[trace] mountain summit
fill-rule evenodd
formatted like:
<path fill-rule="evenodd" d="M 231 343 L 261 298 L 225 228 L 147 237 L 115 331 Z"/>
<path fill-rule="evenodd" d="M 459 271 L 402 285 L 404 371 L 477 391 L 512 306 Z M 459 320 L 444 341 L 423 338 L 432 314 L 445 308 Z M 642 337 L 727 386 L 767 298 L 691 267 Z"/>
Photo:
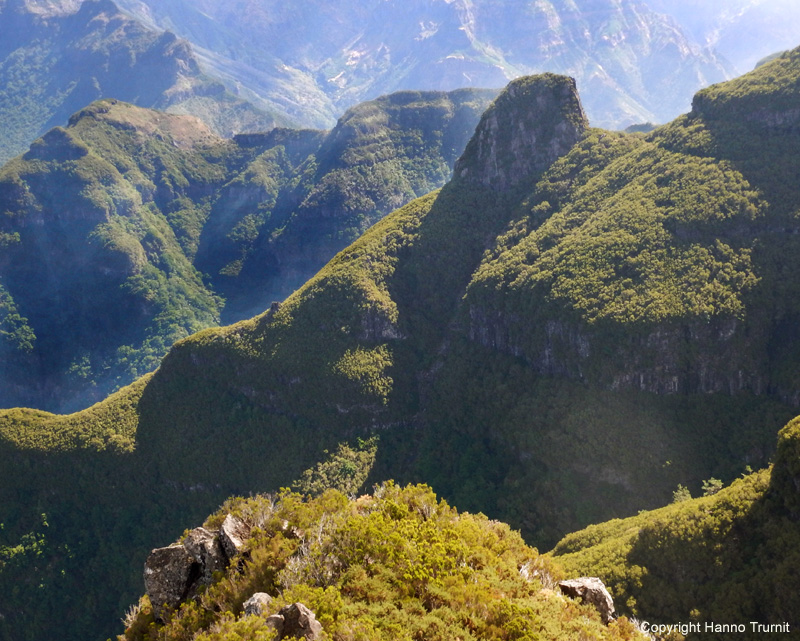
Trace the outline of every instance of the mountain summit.
<path fill-rule="evenodd" d="M 581 138 L 588 127 L 588 122 L 579 99 L 574 79 L 550 74 L 514 80 L 484 114 L 464 153 L 455 166 L 454 175 L 501 191 L 528 182 L 562 156 Z"/>

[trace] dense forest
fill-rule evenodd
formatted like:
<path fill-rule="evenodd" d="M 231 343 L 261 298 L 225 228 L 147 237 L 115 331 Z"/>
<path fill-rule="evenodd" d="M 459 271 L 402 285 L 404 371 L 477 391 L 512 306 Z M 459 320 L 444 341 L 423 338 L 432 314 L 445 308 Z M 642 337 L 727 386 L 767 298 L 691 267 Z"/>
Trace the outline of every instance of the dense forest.
<path fill-rule="evenodd" d="M 80 410 L 153 369 L 174 342 L 204 328 L 248 317 L 289 295 L 362 231 L 395 208 L 444 184 L 494 91 L 462 90 L 451 92 L 401 92 L 352 107 L 331 131 L 277 129 L 223 140 L 197 118 L 171 115 L 113 100 L 96 101 L 72 116 L 67 127 L 55 127 L 0 171 L 0 241 L 4 250 L 0 258 L 0 351 L 6 361 L 0 371 L 0 405 L 63 411 Z"/>
<path fill-rule="evenodd" d="M 260 518 L 250 562 L 217 577 L 206 592 L 163 624 L 151 620 L 146 599 L 128 618 L 128 638 L 266 638 L 263 619 L 237 617 L 251 588 L 271 593 L 277 607 L 302 599 L 336 638 L 450 638 L 455 629 L 465 638 L 637 638 L 626 620 L 605 628 L 589 613 L 518 574 L 528 561 L 556 575 L 603 574 L 622 613 L 660 622 L 726 617 L 796 625 L 797 603 L 790 586 L 797 536 L 797 424 L 789 421 L 797 414 L 800 299 L 797 261 L 800 50 L 793 50 L 736 79 L 698 92 L 689 113 L 648 133 L 611 132 L 589 127 L 573 79 L 548 73 L 516 79 L 487 107 L 446 185 L 384 216 L 279 305 L 227 327 L 204 329 L 175 343 L 156 370 L 86 410 L 68 416 L 21 408 L 0 411 L 1 501 L 10 507 L 0 529 L 0 633 L 3 639 L 104 638 L 142 591 L 141 569 L 149 550 L 178 539 L 231 496 L 270 493 L 272 498 L 232 499 L 223 509 Z M 7 178 L 44 149 L 59 149 L 62 162 L 79 166 L 88 146 L 66 129 L 56 129 L 3 171 Z M 3 297 L 10 341 L 31 341 L 14 295 Z M 107 226 L 104 238 L 133 261 L 138 251 L 127 228 Z M 345 494 L 378 485 L 361 503 L 322 489 L 358 475 Z M 466 511 L 507 521 L 529 544 L 554 553 L 544 560 L 505 526 Z M 292 537 L 275 532 L 277 519 L 301 530 Z M 4 229 L 4 243 L 21 244 L 23 233 Z M 205 524 L 215 528 L 226 514 L 218 511 Z M 328 552 L 342 567 L 320 563 Z"/>

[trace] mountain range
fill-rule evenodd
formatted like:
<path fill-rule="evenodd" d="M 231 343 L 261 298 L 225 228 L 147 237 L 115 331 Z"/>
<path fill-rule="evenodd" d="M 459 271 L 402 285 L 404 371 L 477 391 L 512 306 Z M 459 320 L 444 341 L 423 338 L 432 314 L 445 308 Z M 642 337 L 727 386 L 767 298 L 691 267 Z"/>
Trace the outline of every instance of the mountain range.
<path fill-rule="evenodd" d="M 789 0 L 741 0 L 723 5 L 674 0 L 533 3 L 521 10 L 516 3 L 465 0 L 404 3 L 365 1 L 340 5 L 306 0 L 289 8 L 268 0 L 229 5 L 195 0 L 144 1 L 120 0 L 124 15 L 111 0 L 7 0 L 0 5 L 0 88 L 0 117 L 6 125 L 0 139 L 0 163 L 20 153 L 51 126 L 64 125 L 71 114 L 97 99 L 112 98 L 151 108 L 196 115 L 222 136 L 285 125 L 330 128 L 349 106 L 402 89 L 450 90 L 462 87 L 500 87 L 521 74 L 548 71 L 576 76 L 591 123 L 618 129 L 642 122 L 665 122 L 688 108 L 690 96 L 698 89 L 750 69 L 761 58 L 794 45 L 800 13 Z"/>
<path fill-rule="evenodd" d="M 307 0 L 288 5 L 274 0 L 251 0 L 233 5 L 202 0 L 121 0 L 120 5 L 138 18 L 160 28 L 168 28 L 198 46 L 207 67 L 232 79 L 235 86 L 286 107 L 287 113 L 314 126 L 328 126 L 331 116 L 359 101 L 401 89 L 449 90 L 465 86 L 501 87 L 518 75 L 546 71 L 568 74 L 576 78 L 591 122 L 598 126 L 620 128 L 643 121 L 665 122 L 688 108 L 691 95 L 703 86 L 732 76 L 731 66 L 685 33 L 676 21 L 638 0 L 507 2 L 492 0 L 415 0 L 404 2 L 370 0 L 326 2 Z"/>
<path fill-rule="evenodd" d="M 72 115 L 67 128 L 55 127 L 0 171 L 0 231 L 4 249 L 0 261 L 0 325 L 3 329 L 0 403 L 57 410 L 82 408 L 155 368 L 173 342 L 207 326 L 245 318 L 288 296 L 336 253 L 389 211 L 444 184 L 494 91 L 460 90 L 453 92 L 404 92 L 352 107 L 331 132 L 281 129 L 223 139 L 196 117 L 170 115 L 113 100 L 100 100 Z"/>
<path fill-rule="evenodd" d="M 42 3 L 23 0 L 9 0 L 0 4 L 0 120 L 4 123 L 0 139 L 0 164 L 25 151 L 33 140 L 54 126 L 65 125 L 72 114 L 95 100 L 108 97 L 131 102 L 144 107 L 200 116 L 220 135 L 229 136 L 235 132 L 268 129 L 293 122 L 279 112 L 260 109 L 228 92 L 222 83 L 204 73 L 190 45 L 173 34 L 147 28 L 139 22 L 125 15 L 109 0 L 87 0 L 71 13 L 46 11 Z"/>
<path fill-rule="evenodd" d="M 250 320 L 193 334 L 174 345 L 157 370 L 88 409 L 68 416 L 19 408 L 0 412 L 0 457 L 5 471 L 0 497 L 10 509 L 1 531 L 3 603 L 14 603 L 0 622 L 0 634 L 100 638 L 140 588 L 139 569 L 150 547 L 174 539 L 232 494 L 268 491 L 293 483 L 344 443 L 379 437 L 369 480 L 425 481 L 459 508 L 508 520 L 530 542 L 545 549 L 584 526 L 666 505 L 681 485 L 694 493 L 747 476 L 726 491 L 626 523 L 612 520 L 555 548 L 573 568 L 607 568 L 624 611 L 663 621 L 719 611 L 704 590 L 656 590 L 672 576 L 657 563 L 662 549 L 697 552 L 697 576 L 728 577 L 711 568 L 718 560 L 737 570 L 744 562 L 759 587 L 785 570 L 758 537 L 796 541 L 796 451 L 792 426 L 783 433 L 776 455 L 775 434 L 798 411 L 798 316 L 797 234 L 800 50 L 793 50 L 737 79 L 698 92 L 689 113 L 645 135 L 591 129 L 572 78 L 550 74 L 515 79 L 486 109 L 444 187 L 403 206 L 375 224 L 287 299 Z M 78 135 L 83 117 L 102 121 L 134 107 L 98 102 L 68 128 L 53 131 L 10 168 L 45 157 L 76 165 L 92 153 Z M 792 617 L 791 599 L 756 594 L 744 599 L 726 582 L 737 616 Z M 127 261 L 141 254 L 128 237 L 109 227 L 102 243 L 126 247 Z M 731 529 L 753 539 L 726 557 L 718 539 Z M 689 538 L 679 524 L 704 518 L 713 513 Z M 616 556 L 594 556 L 593 547 L 603 543 Z M 6 232 L 6 243 L 22 242 L 22 232 Z M 771 477 L 750 470 L 765 467 L 775 456 Z M 759 554 L 745 562 L 751 542 Z M 199 160 L 179 167 L 200 171 Z M 660 580 L 649 585 L 641 568 Z"/>
<path fill-rule="evenodd" d="M 694 0 L 649 0 L 648 4 L 654 10 L 668 15 L 679 23 L 688 37 L 704 46 L 710 47 L 731 64 L 738 73 L 744 73 L 752 69 L 760 59 L 780 51 L 791 49 L 797 46 L 797 35 L 800 30 L 800 6 L 790 0 L 732 0 L 724 2 L 705 2 Z"/>
<path fill-rule="evenodd" d="M 110 0 L 13 0 L 2 5 L 4 91 L 0 93 L 0 115 L 8 125 L 0 154 L 10 158 L 50 126 L 64 123 L 92 100 L 107 97 L 200 117 L 214 133 L 223 137 L 295 121 L 322 123 L 358 97 L 401 86 L 457 86 L 464 83 L 505 84 L 506 78 L 540 66 L 566 69 L 588 85 L 589 109 L 649 101 L 664 108 L 675 99 L 728 72 L 684 38 L 676 24 L 637 2 L 591 6 L 539 5 L 522 14 L 505 7 L 440 2 L 417 7 L 359 6 L 348 12 L 326 5 L 319 26 L 293 19 L 294 12 L 257 2 L 232 12 L 215 5 L 126 3 L 125 8 L 143 21 L 121 13 Z M 346 115 L 327 143 L 314 150 L 317 139 L 308 131 L 288 168 L 265 158 L 252 166 L 220 166 L 224 175 L 203 177 L 177 169 L 189 183 L 200 181 L 214 196 L 195 185 L 140 199 L 169 220 L 171 238 L 137 256 L 127 274 L 104 265 L 110 249 L 118 258 L 133 246 L 88 230 L 61 263 L 49 256 L 53 244 L 26 235 L 6 253 L 0 281 L 7 361 L 0 403 L 54 410 L 77 410 L 155 366 L 173 341 L 203 326 L 239 320 L 288 295 L 371 223 L 409 199 L 441 185 L 448 177 L 440 158 L 424 170 L 425 181 L 410 180 L 394 161 L 364 172 L 376 156 L 366 150 L 356 172 L 340 172 L 333 156 L 312 169 L 319 155 L 344 153 L 347 136 L 368 137 L 368 106 Z M 117 211 L 119 161 L 79 188 L 112 204 L 100 218 L 132 214 Z M 442 159 L 451 167 L 485 103 L 476 104 L 469 121 L 456 114 L 457 141 L 436 122 L 422 136 L 444 132 Z M 410 170 L 431 140 L 415 140 L 395 132 L 390 146 L 399 146 Z M 43 155 L 23 171 L 44 190 L 61 189 L 62 172 L 38 171 Z M 308 92 L 319 66 L 343 66 L 338 80 Z M 93 306 L 110 294 L 120 312 L 102 321 L 78 322 L 76 317 L 98 319 Z M 253 137 L 242 144 L 240 163 L 276 139 Z M 94 155 L 138 155 L 143 139 L 140 131 L 132 148 L 97 149 Z M 76 252 L 86 256 L 78 263 L 93 266 L 74 279 L 62 278 Z M 165 251 L 183 266 L 165 280 L 161 256 Z M 29 205 L 9 194 L 6 206 L 13 220 Z M 398 66 L 395 53 L 376 66 L 371 50 L 401 51 L 403 63 Z M 346 38 L 354 39 L 346 64 L 333 60 Z M 263 78 L 265 72 L 291 69 L 292 81 Z M 4 245 L 17 238 L 17 223 L 6 220 Z M 410 21 L 417 11 L 423 16 L 424 39 Z M 526 33 L 540 33 L 538 50 L 530 50 Z M 243 74 L 240 66 L 257 64 L 263 76 Z M 194 40 L 193 44 L 161 30 L 165 25 Z M 274 44 L 268 52 L 257 46 L 266 33 Z M 387 128 L 398 133 L 407 124 L 400 118 Z M 57 203 L 56 209 L 86 205 L 79 197 L 74 203 Z M 32 185 L 16 176 L 14 189 L 29 189 Z M 383 34 L 379 24 L 407 25 Z M 219 56 L 235 56 L 236 73 Z M 161 168 L 143 168 L 150 183 Z M 230 149 L 215 160 L 202 159 L 209 171 Z M 318 29 L 323 38 L 293 31 Z M 53 240 L 56 220 L 43 231 Z M 53 304 L 70 312 L 53 317 Z M 657 119 L 652 110 L 633 119 Z M 684 16 L 678 5 L 661 8 Z M 309 42 L 307 50 L 294 49 L 301 42 Z M 138 273 L 145 260 L 147 276 Z M 244 172 L 234 181 L 230 171 Z M 385 36 L 392 42 L 376 45 Z"/>

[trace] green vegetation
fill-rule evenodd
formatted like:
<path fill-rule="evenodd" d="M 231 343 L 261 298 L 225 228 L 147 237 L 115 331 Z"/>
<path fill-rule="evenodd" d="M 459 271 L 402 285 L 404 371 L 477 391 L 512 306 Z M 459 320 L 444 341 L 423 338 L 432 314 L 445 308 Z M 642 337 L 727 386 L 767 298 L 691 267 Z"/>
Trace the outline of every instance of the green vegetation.
<path fill-rule="evenodd" d="M 96 0 L 88 0 L 72 15 L 39 15 L 40 7 L 6 3 L 0 8 L 0 86 L 0 119 L 4 124 L 0 137 L 0 165 L 26 150 L 33 141 L 55 125 L 63 125 L 74 111 L 100 98 L 112 98 L 134 102 L 142 107 L 168 109 L 172 112 L 197 115 L 222 136 L 245 130 L 266 129 L 291 122 L 287 117 L 268 113 L 227 92 L 221 83 L 204 75 L 188 43 L 177 39 L 173 34 L 155 31 L 120 12 L 113 3 Z"/>
<path fill-rule="evenodd" d="M 136 407 L 144 389 L 150 379 L 147 375 L 109 397 L 104 401 L 80 412 L 70 415 L 57 415 L 37 410 L 17 408 L 0 412 L 0 442 L 19 451 L 69 452 L 78 449 L 88 449 L 94 451 L 112 450 L 120 453 L 133 451 L 137 425 Z"/>
<path fill-rule="evenodd" d="M 241 135 L 231 142 L 217 138 L 198 120 L 145 110 L 113 100 L 98 101 L 74 114 L 68 127 L 53 129 L 0 171 L 0 234 L 6 259 L 0 267 L 0 327 L 3 350 L 10 353 L 3 379 L 15 381 L 0 392 L 0 403 L 61 411 L 78 409 L 156 368 L 173 342 L 221 321 L 264 310 L 274 300 L 283 298 L 371 224 L 402 203 L 443 184 L 492 92 L 464 90 L 449 94 L 440 92 L 395 94 L 352 109 L 331 133 L 277 129 L 267 134 Z M 401 185 L 386 179 L 391 174 Z"/>
<path fill-rule="evenodd" d="M 84 403 L 154 369 L 172 342 L 219 320 L 220 300 L 208 291 L 175 237 L 176 233 L 158 209 L 178 190 L 187 190 L 190 183 L 212 187 L 223 178 L 219 168 L 205 154 L 204 144 L 217 141 L 202 124 L 163 116 L 114 101 L 103 101 L 80 112 L 68 129 L 56 128 L 34 144 L 30 152 L 0 170 L 0 207 L 6 211 L 2 226 L 18 240 L 4 250 L 9 259 L 0 269 L 5 286 L 21 313 L 10 313 L 5 322 L 17 320 L 16 337 L 27 327 L 38 339 L 27 343 L 30 367 L 4 371 L 5 386 L 14 379 L 17 396 L 6 391 L 4 401 L 59 408 L 81 406 L 70 397 L 80 394 Z M 51 380 L 50 387 L 62 389 L 53 396 L 41 393 L 42 380 Z M 192 156 L 176 148 L 175 142 L 194 146 Z M 159 129 L 163 135 L 142 140 Z M 40 388 L 38 397 L 27 390 Z"/>
<path fill-rule="evenodd" d="M 452 92 L 399 92 L 348 109 L 330 134 L 314 143 L 286 140 L 283 153 L 265 155 L 226 185 L 211 214 L 196 262 L 201 272 L 209 274 L 214 285 L 227 299 L 225 320 L 239 320 L 264 310 L 272 300 L 283 300 L 325 264 L 335 253 L 357 239 L 367 228 L 400 206 L 443 185 L 449 177 L 454 163 L 471 136 L 478 119 L 496 92 L 487 90 L 460 90 Z"/>
<path fill-rule="evenodd" d="M 323 627 L 325 639 L 354 640 L 462 640 L 627 639 L 642 638 L 624 617 L 605 627 L 593 607 L 568 600 L 550 589 L 559 577 L 559 569 L 527 545 L 508 526 L 480 515 L 460 514 L 425 486 L 398 487 L 391 482 L 376 486 L 374 494 L 351 501 L 332 489 L 313 500 L 303 501 L 302 496 L 285 491 L 278 495 L 229 500 L 204 526 L 217 529 L 228 512 L 256 526 L 249 543 L 249 557 L 240 569 L 231 568 L 195 600 L 182 604 L 163 626 L 153 622 L 147 596 L 126 622 L 128 628 L 119 641 L 198 639 L 205 641 L 272 638 L 273 631 L 265 622 L 267 616 L 278 612 L 282 606 L 300 601 L 312 610 Z M 242 616 L 242 603 L 259 590 L 275 596 L 264 615 Z"/>
<path fill-rule="evenodd" d="M 199 510 L 210 511 L 228 495 L 273 491 L 300 478 L 315 490 L 332 478 L 346 482 L 360 459 L 338 445 L 381 436 L 368 481 L 427 482 L 458 508 L 507 520 L 530 542 L 546 548 L 577 528 L 669 504 L 679 484 L 698 497 L 714 478 L 729 486 L 713 495 L 662 507 L 671 535 L 666 543 L 655 530 L 648 549 L 669 549 L 662 562 L 684 570 L 697 584 L 658 603 L 658 591 L 617 593 L 626 605 L 643 614 L 714 612 L 711 577 L 724 579 L 725 563 L 713 570 L 719 535 L 736 533 L 750 497 L 768 482 L 765 473 L 731 484 L 749 466 L 766 468 L 774 452 L 774 433 L 797 412 L 800 300 L 795 214 L 800 208 L 799 184 L 787 178 L 799 161 L 798 128 L 760 117 L 770 109 L 772 92 L 794 91 L 795 84 L 766 86 L 756 79 L 759 95 L 746 97 L 758 118 L 727 119 L 713 110 L 726 86 L 714 87 L 703 109 L 646 135 L 591 131 L 549 168 L 531 169 L 512 191 L 498 192 L 470 173 L 384 217 L 281 304 L 252 319 L 191 335 L 175 345 L 137 397 L 116 415 L 122 425 L 136 425 L 134 452 L 100 446 L 109 432 L 94 428 L 90 413 L 75 416 L 69 429 L 100 436 L 97 446 L 55 454 L 43 444 L 21 452 L 11 441 L 1 452 L 10 505 L 20 506 L 7 546 L 40 529 L 40 514 L 48 514 L 47 548 L 55 559 L 60 545 L 106 541 L 75 556 L 85 566 L 112 567 L 116 596 L 137 591 L 113 560 L 140 555 L 130 567 L 140 568 L 147 546 L 174 539 Z M 536 100 L 508 100 L 509 91 L 476 130 L 491 149 L 490 122 L 516 131 L 521 121 L 544 147 L 560 145 L 557 121 L 535 129 Z M 106 537 L 93 521 L 80 525 L 61 487 L 90 487 L 98 476 L 115 482 L 86 492 L 101 524 L 121 505 L 139 547 L 130 552 L 116 528 Z M 253 160 L 253 138 L 208 150 L 168 175 L 171 190 L 190 172 L 217 176 L 211 158 L 245 169 Z M 684 522 L 695 528 L 695 506 L 719 506 L 728 516 L 707 532 L 713 545 L 700 549 L 696 574 L 677 561 L 697 538 L 681 536 Z M 293 165 L 301 176 L 322 166 L 323 153 L 308 159 L 285 144 L 253 169 L 251 179 L 271 194 L 264 167 Z M 275 222 L 275 209 L 232 215 L 225 225 L 247 251 L 258 219 L 288 231 L 292 218 Z M 116 222 L 104 235 L 134 267 L 150 243 Z M 789 489 L 797 476 L 784 438 L 770 483 Z M 752 74 L 800 77 L 799 61 L 790 54 L 761 67 Z M 608 569 L 619 585 L 636 582 L 636 561 L 610 556 Z M 50 141 L 75 163 L 92 157 L 67 135 L 56 133 Z M 36 435 L 37 416 L 8 414 L 20 435 Z M 107 622 L 111 596 L 81 610 Z M 760 604 L 763 585 L 755 582 L 742 614 Z M 53 603 L 80 573 L 76 569 L 67 582 L 44 590 Z M 777 594 L 763 598 L 771 613 L 793 600 Z M 782 521 L 775 520 L 762 538 L 780 544 Z M 40 340 L 36 325 L 10 284 L 8 290 Z M 796 492 L 780 491 L 786 511 L 797 510 Z M 69 621 L 75 637 L 88 638 L 83 621 Z M 737 100 L 719 99 L 723 112 L 735 113 Z M 513 147 L 491 150 L 486 158 L 514 154 Z M 733 608 L 739 598 L 731 582 L 726 601 Z M 768 543 L 763 558 L 781 558 Z M 38 619 L 40 637 L 54 632 Z M 8 193 L 26 199 L 11 180 Z M 70 595 L 52 613 L 73 604 Z M 595 527 L 615 530 L 620 520 Z M 154 531 L 171 532 L 159 542 Z"/>
<path fill-rule="evenodd" d="M 673 503 L 678 503 L 692 499 L 691 493 L 688 488 L 679 483 L 677 489 L 673 493 Z"/>
<path fill-rule="evenodd" d="M 293 488 L 302 494 L 316 496 L 329 489 L 334 489 L 352 499 L 363 486 L 374 464 L 378 441 L 378 437 L 373 437 L 365 441 L 360 441 L 356 449 L 344 443 L 340 444 L 337 449 L 327 460 L 321 461 L 313 468 L 306 470 L 301 478 L 293 484 Z"/>
<path fill-rule="evenodd" d="M 800 536 L 797 520 L 796 481 L 800 424 L 796 418 L 781 431 L 775 465 L 772 469 L 750 474 L 708 497 L 685 501 L 634 517 L 593 526 L 565 537 L 553 551 L 553 558 L 571 573 L 597 574 L 606 578 L 615 601 L 625 613 L 654 622 L 692 621 L 787 623 L 794 629 L 798 624 L 799 601 L 791 585 L 792 568 L 797 567 Z M 725 638 L 704 633 L 691 638 Z"/>
<path fill-rule="evenodd" d="M 11 355 L 15 353 L 29 353 L 33 348 L 36 338 L 28 323 L 27 318 L 20 316 L 14 301 L 6 290 L 0 286 L 0 353 Z"/>

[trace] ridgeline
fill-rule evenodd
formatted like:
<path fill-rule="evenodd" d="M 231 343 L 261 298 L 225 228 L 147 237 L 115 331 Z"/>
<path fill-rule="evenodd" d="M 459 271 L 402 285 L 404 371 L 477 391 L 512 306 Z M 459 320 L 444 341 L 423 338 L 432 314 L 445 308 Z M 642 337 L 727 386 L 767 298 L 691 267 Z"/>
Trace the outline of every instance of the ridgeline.
<path fill-rule="evenodd" d="M 1 586 L 22 585 L 3 601 L 41 605 L 48 594 L 50 609 L 27 609 L 29 639 L 69 624 L 72 635 L 99 639 L 120 602 L 141 591 L 137 577 L 149 547 L 169 541 L 232 494 L 272 491 L 291 482 L 342 442 L 380 435 L 369 481 L 426 482 L 458 508 L 506 520 L 532 544 L 545 548 L 586 525 L 666 505 L 680 484 L 694 492 L 712 477 L 728 484 L 750 468 L 764 468 L 773 456 L 776 432 L 798 411 L 798 315 L 800 308 L 797 235 L 798 188 L 800 52 L 796 49 L 739 79 L 700 91 L 689 114 L 648 134 L 611 133 L 588 127 L 571 79 L 547 74 L 513 81 L 484 114 L 448 185 L 387 215 L 293 294 L 256 318 L 192 335 L 176 343 L 153 376 L 68 419 L 21 409 L 0 413 L 4 502 L 16 510 L 1 534 L 10 544 L 24 540 L 16 565 L 4 565 Z M 631 610 L 656 617 L 716 611 L 698 587 L 695 602 L 659 602 L 657 591 L 638 593 L 622 549 L 615 588 Z M 772 473 L 783 501 L 790 500 L 792 449 L 785 438 Z M 666 516 L 729 499 L 744 487 L 764 488 L 762 472 L 707 500 L 667 509 Z M 795 539 L 794 520 L 767 520 L 764 532 Z M 774 609 L 760 594 L 749 598 L 772 619 L 788 601 L 777 595 Z M 74 589 L 89 572 L 104 594 L 76 594 Z M 639 550 L 682 535 L 678 525 L 661 530 Z M 52 447 L 45 439 L 49 422 L 66 431 Z M 715 563 L 720 549 L 698 550 L 702 563 Z M 15 610 L 0 623 L 8 630 L 21 629 Z M 78 617 L 57 617 L 70 610 L 92 618 L 93 628 Z M 580 566 L 604 568 L 604 560 L 588 559 Z M 25 581 L 30 562 L 43 574 Z M 581 539 L 569 551 L 592 547 Z M 113 414 L 119 427 L 101 421 Z"/>

